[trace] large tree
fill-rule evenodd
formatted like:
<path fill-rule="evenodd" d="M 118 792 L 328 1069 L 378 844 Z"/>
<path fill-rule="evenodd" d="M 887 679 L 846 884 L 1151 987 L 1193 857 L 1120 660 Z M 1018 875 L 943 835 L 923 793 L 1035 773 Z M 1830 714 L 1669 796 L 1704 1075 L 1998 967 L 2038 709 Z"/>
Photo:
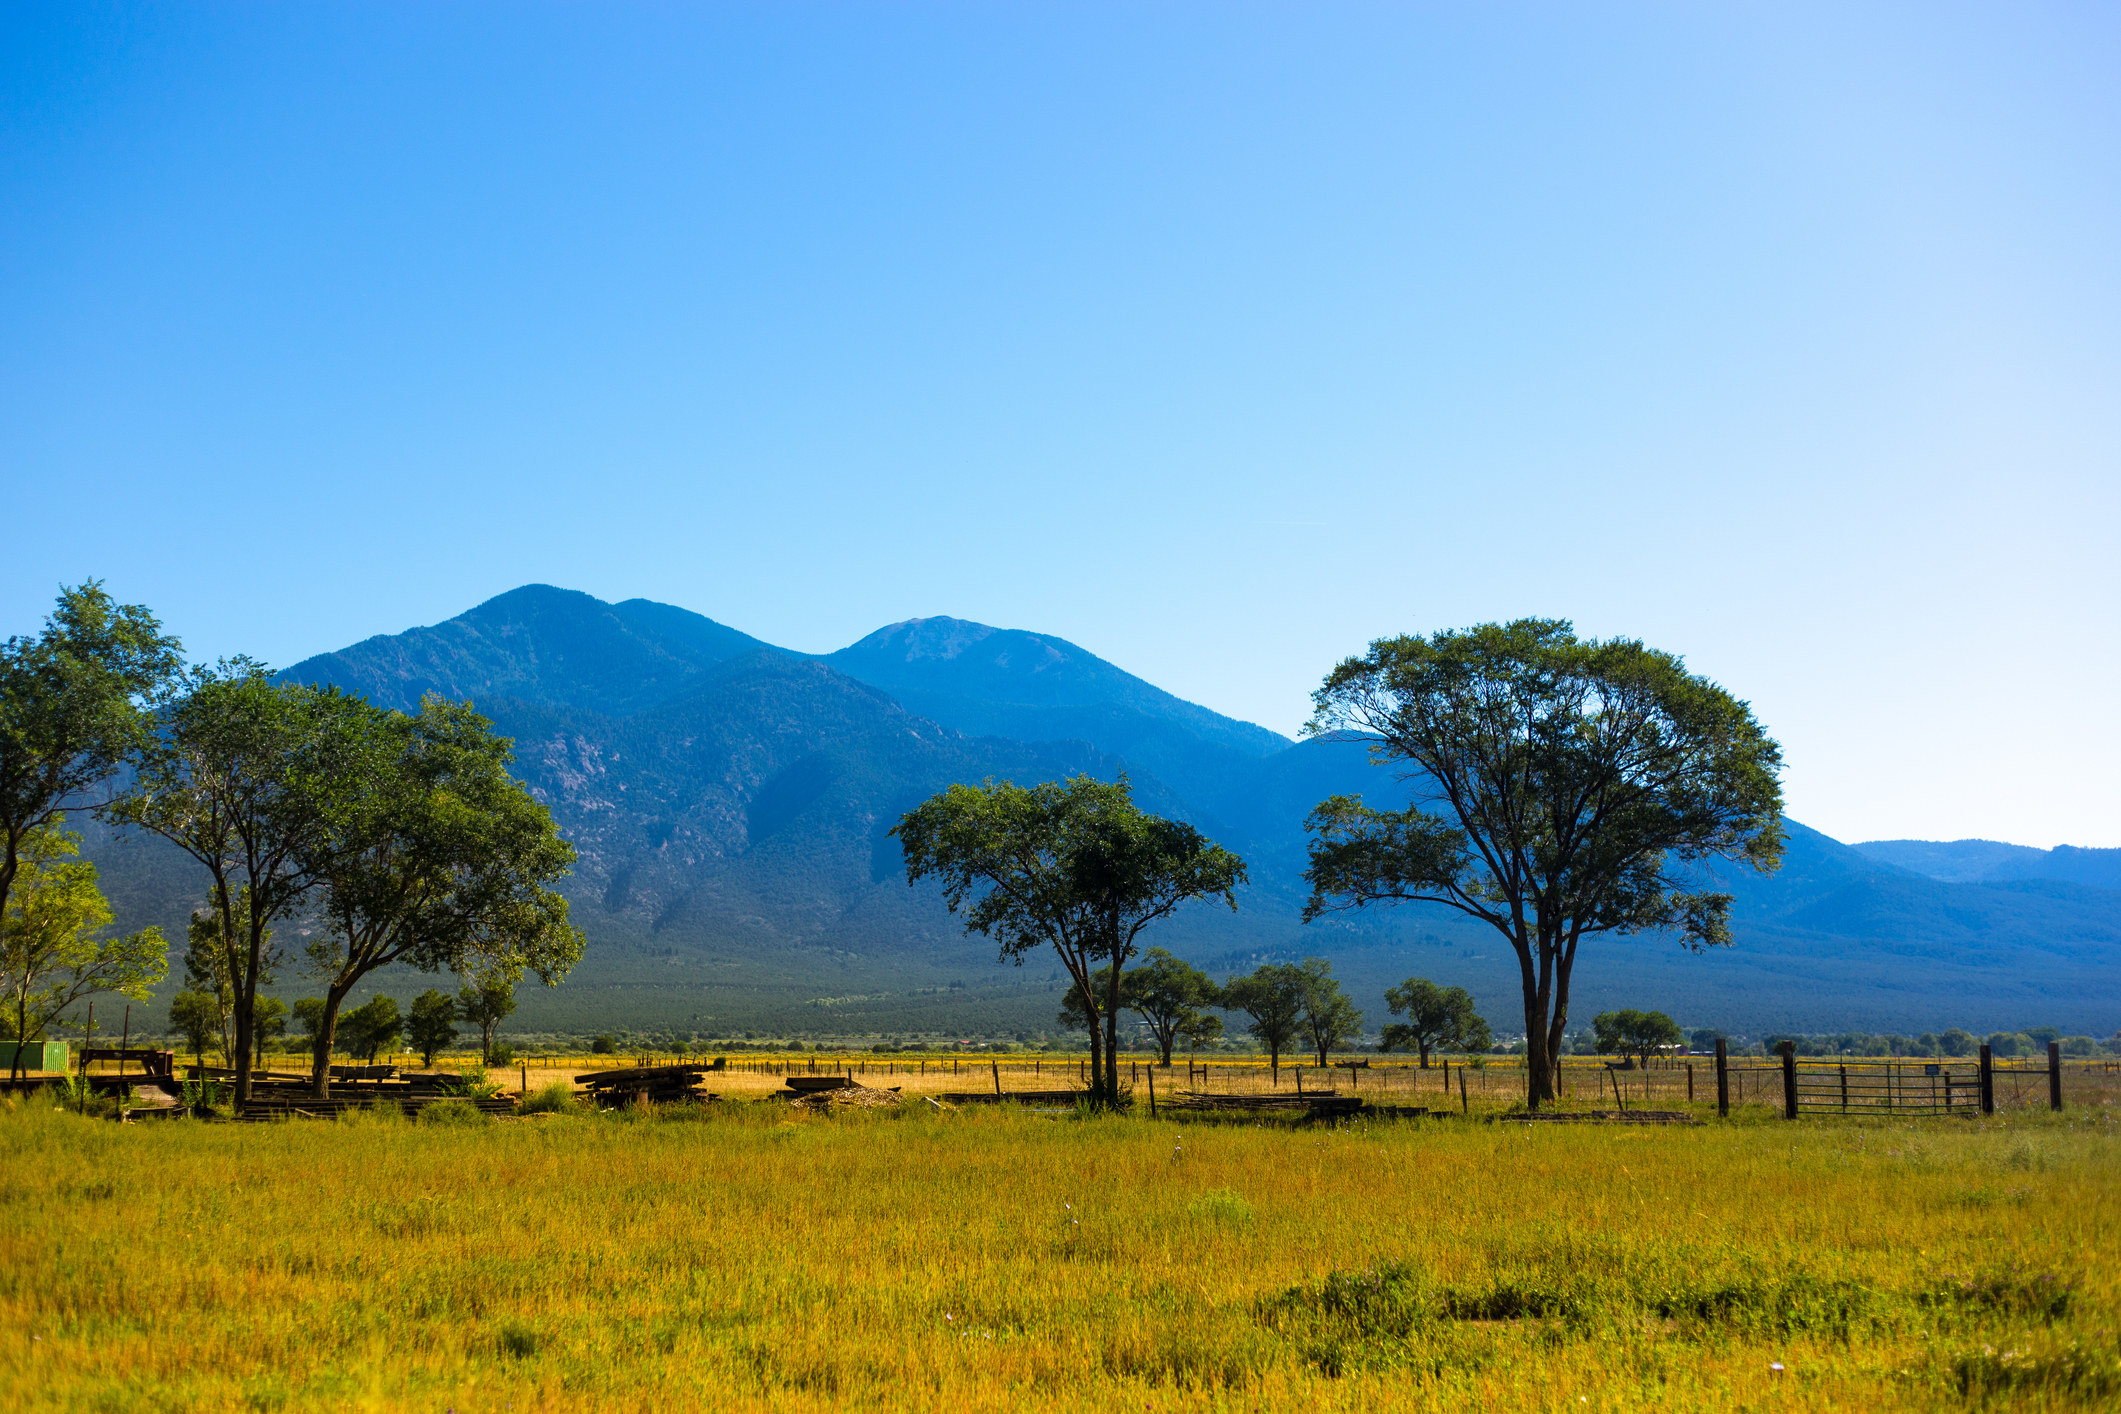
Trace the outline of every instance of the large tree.
<path fill-rule="evenodd" d="M 401 963 L 423 971 L 470 971 L 510 986 L 528 970 L 554 986 L 581 957 L 583 937 L 568 921 L 568 902 L 551 888 L 571 870 L 575 851 L 558 833 L 548 810 L 508 773 L 510 743 L 467 705 L 429 697 L 415 716 L 360 704 L 334 723 L 347 739 L 336 755 L 361 763 L 353 786 L 339 795 L 304 859 L 318 886 L 318 912 L 324 927 L 306 949 L 310 965 L 325 982 L 324 1008 L 312 1037 L 312 1083 L 319 1097 L 329 1094 L 329 1060 L 339 1008 L 362 979 L 379 968 Z"/>
<path fill-rule="evenodd" d="M 348 734 L 333 722 L 363 703 L 332 690 L 273 681 L 260 664 L 239 658 L 191 671 L 180 693 L 159 711 L 154 741 L 145 753 L 135 790 L 113 808 L 112 817 L 159 835 L 199 861 L 209 875 L 208 909 L 215 915 L 233 1012 L 232 1054 L 237 1104 L 249 1103 L 253 1065 L 253 1019 L 258 990 L 276 962 L 271 943 L 275 923 L 300 911 L 314 882 L 312 867 L 327 821 L 358 777 L 358 765 L 340 751 Z"/>
<path fill-rule="evenodd" d="M 956 784 L 904 815 L 892 831 L 904 849 L 909 885 L 931 876 L 940 880 L 949 909 L 966 917 L 966 928 L 996 940 L 1002 957 L 1020 964 L 1030 952 L 1051 945 L 1082 995 L 1097 1077 L 1092 1086 L 1093 1103 L 1112 1103 L 1118 1096 L 1116 1019 L 1124 1006 L 1121 977 L 1143 930 L 1191 899 L 1221 897 L 1235 910 L 1235 888 L 1247 878 L 1243 862 L 1187 824 L 1147 814 L 1133 803 L 1127 781 L 1107 782 L 1080 776 L 1027 788 L 990 780 L 978 787 Z"/>
<path fill-rule="evenodd" d="M 1418 1051 L 1420 1068 L 1428 1068 L 1432 1051 L 1439 1049 L 1474 1052 L 1487 1050 L 1492 1044 L 1492 1034 L 1486 1022 L 1478 1015 L 1473 998 L 1464 987 L 1440 987 L 1425 978 L 1411 977 L 1398 986 L 1387 989 L 1385 996 L 1391 1013 L 1407 1017 L 1405 1022 L 1388 1023 L 1383 1029 L 1380 1048 L 1387 1051 L 1413 1048 Z"/>
<path fill-rule="evenodd" d="M 36 1042 L 64 1011 L 95 993 L 114 992 L 144 1002 L 166 971 L 167 942 L 157 926 L 119 937 L 107 932 L 113 913 L 98 885 L 96 866 L 78 858 L 78 837 L 62 829 L 59 816 L 24 835 L 18 846 L 18 870 L 11 895 L 0 909 L 0 998 L 4 998 L 4 1027 L 18 1043 Z M 21 1075 L 21 1045 L 17 1045 L 9 1078 Z"/>
<path fill-rule="evenodd" d="M 143 606 L 117 606 L 96 580 L 62 590 L 55 608 L 36 638 L 12 637 L 0 644 L 0 909 L 8 904 L 20 869 L 25 842 L 33 832 L 57 824 L 63 808 L 102 804 L 89 797 L 136 757 L 150 738 L 143 704 L 180 670 L 179 646 Z"/>
<path fill-rule="evenodd" d="M 1783 843 L 1778 749 L 1743 702 L 1670 656 L 1631 640 L 1583 640 L 1564 621 L 1530 619 L 1420 637 L 1385 638 L 1335 669 L 1315 695 L 1311 733 L 1359 738 L 1414 791 L 1414 803 L 1405 810 L 1376 810 L 1351 795 L 1331 797 L 1311 814 L 1309 918 L 1380 902 L 1440 903 L 1486 922 L 1506 939 L 1519 959 L 1528 1054 L 1528 1103 L 1534 1108 L 1554 1098 L 1573 969 L 1582 939 L 1602 933 L 1666 933 L 1695 949 L 1729 943 L 1730 895 L 1713 888 L 1712 861 L 1730 861 L 1765 871 L 1778 867 Z"/>

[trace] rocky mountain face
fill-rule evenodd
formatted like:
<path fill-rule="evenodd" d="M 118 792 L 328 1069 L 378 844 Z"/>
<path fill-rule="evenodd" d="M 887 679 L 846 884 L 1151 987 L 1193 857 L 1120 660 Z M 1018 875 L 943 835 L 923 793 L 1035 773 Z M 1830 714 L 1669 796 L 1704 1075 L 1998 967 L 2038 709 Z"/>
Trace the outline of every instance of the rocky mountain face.
<path fill-rule="evenodd" d="M 1187 818 L 1246 858 L 1253 874 L 1236 913 L 1200 905 L 1169 921 L 1156 940 L 1216 971 L 1246 969 L 1260 960 L 1328 956 L 1377 1024 L 1383 988 L 1412 974 L 1469 986 L 1502 1031 L 1520 1011 L 1516 963 L 1502 939 L 1451 911 L 1423 906 L 1302 925 L 1305 813 L 1337 791 L 1402 804 L 1406 790 L 1353 743 L 1289 740 L 1185 702 L 1061 639 L 937 617 L 893 625 L 822 658 L 788 652 L 684 609 L 529 585 L 436 626 L 373 639 L 294 665 L 286 674 L 411 708 L 426 691 L 470 699 L 515 741 L 518 774 L 550 807 L 582 858 L 569 892 L 592 949 L 565 987 L 525 994 L 521 1023 L 530 1029 L 662 1025 L 701 1030 L 1049 1031 L 1062 984 L 1049 964 L 997 968 L 990 943 L 965 936 L 933 890 L 908 888 L 890 827 L 904 811 L 951 782 L 1128 773 L 1145 808 Z M 1698 958 L 1661 939 L 1598 941 L 1579 962 L 1575 1016 L 1618 1005 L 1659 1006 L 1689 1023 L 1749 1031 L 2053 1023 L 2104 1035 L 2121 1022 L 2121 934 L 2101 892 L 2064 878 L 1946 881 L 1795 825 L 1785 866 L 1773 876 L 1731 875 L 1741 917 L 1738 947 Z M 98 838 L 94 850 L 127 917 L 180 922 L 194 884 L 181 866 L 151 848 Z"/>

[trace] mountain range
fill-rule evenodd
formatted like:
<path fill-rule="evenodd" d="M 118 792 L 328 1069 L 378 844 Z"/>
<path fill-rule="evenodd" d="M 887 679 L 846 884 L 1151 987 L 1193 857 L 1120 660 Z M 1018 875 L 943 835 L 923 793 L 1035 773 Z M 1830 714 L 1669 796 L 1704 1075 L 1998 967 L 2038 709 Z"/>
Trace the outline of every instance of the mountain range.
<path fill-rule="evenodd" d="M 891 826 L 903 812 L 951 782 L 1127 773 L 1144 808 L 1188 819 L 1248 860 L 1252 877 L 1235 912 L 1201 905 L 1172 918 L 1153 939 L 1220 975 L 1270 959 L 1327 956 L 1376 1027 L 1385 1019 L 1382 989 L 1412 974 L 1468 986 L 1503 1032 L 1519 1012 L 1515 962 L 1500 937 L 1442 908 L 1410 907 L 1303 925 L 1304 814 L 1336 791 L 1402 804 L 1404 790 L 1355 743 L 1291 739 L 1182 700 L 1058 637 L 933 616 L 890 625 L 833 654 L 798 654 L 675 606 L 526 585 L 435 626 L 379 637 L 294 664 L 284 674 L 410 709 L 429 691 L 471 701 L 515 742 L 517 773 L 548 806 L 581 855 L 568 891 L 591 947 L 561 988 L 525 988 L 516 1023 L 528 1031 L 595 1031 L 627 1026 L 701 1032 L 1021 1034 L 1052 1030 L 1063 981 L 1046 959 L 1000 967 L 988 942 L 966 937 L 932 888 L 908 888 Z M 1657 937 L 1594 942 L 1578 961 L 1575 1017 L 1613 1006 L 1658 1007 L 1687 1023 L 1737 1031 L 1980 1028 L 2046 1023 L 2105 1036 L 2121 1021 L 2121 937 L 2111 851 L 2033 851 L 1885 841 L 1851 847 L 1794 823 L 1783 869 L 1766 877 L 1733 872 L 1738 944 L 1699 956 Z M 124 920 L 181 923 L 199 885 L 168 850 L 95 832 L 90 851 Z M 394 996 L 428 982 L 380 977 Z"/>

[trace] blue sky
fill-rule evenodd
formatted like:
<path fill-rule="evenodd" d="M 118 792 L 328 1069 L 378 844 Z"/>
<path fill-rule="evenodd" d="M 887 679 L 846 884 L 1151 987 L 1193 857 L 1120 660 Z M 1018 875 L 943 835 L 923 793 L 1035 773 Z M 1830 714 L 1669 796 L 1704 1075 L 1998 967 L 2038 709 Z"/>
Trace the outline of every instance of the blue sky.
<path fill-rule="evenodd" d="M 792 648 L 830 650 L 894 619 L 942 613 L 1057 633 L 1215 709 L 1294 731 L 1322 672 L 1375 636 L 1541 612 L 1671 649 L 1750 700 L 1787 749 L 1791 814 L 1834 835 L 2121 845 L 2116 607 L 2121 607 L 2121 10 L 2093 5 L 1104 5 L 1058 4 L 8 6 L 0 15 L 0 478 L 12 534 L 0 565 L 0 633 L 34 629 L 59 583 L 94 576 L 158 610 L 198 657 L 244 650 L 278 663 L 451 614 L 529 580 L 678 603 Z"/>

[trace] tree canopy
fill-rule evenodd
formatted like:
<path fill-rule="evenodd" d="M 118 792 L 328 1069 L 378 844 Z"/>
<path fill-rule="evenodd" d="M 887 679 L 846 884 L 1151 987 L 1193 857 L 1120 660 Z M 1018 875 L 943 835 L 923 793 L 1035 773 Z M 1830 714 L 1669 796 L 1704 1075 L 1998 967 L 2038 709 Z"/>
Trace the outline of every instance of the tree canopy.
<path fill-rule="evenodd" d="M 1162 1065 L 1170 1066 L 1174 1045 L 1183 1040 L 1196 1044 L 1221 1034 L 1222 1020 L 1206 1009 L 1220 1005 L 1220 988 L 1204 973 L 1158 946 L 1145 952 L 1143 965 L 1127 970 L 1121 980 L 1120 993 L 1123 1007 L 1140 1017 L 1157 1045 Z M 1092 1024 L 1081 987 L 1071 986 L 1062 1003 L 1057 1020 L 1064 1026 L 1085 1030 Z"/>
<path fill-rule="evenodd" d="M 1128 784 L 1079 776 L 1028 788 L 990 780 L 977 787 L 955 784 L 902 817 L 892 831 L 904 849 L 909 886 L 932 876 L 940 882 L 949 911 L 964 916 L 966 929 L 995 939 L 1002 958 L 1019 963 L 1032 951 L 1051 946 L 1082 995 L 1097 1078 L 1091 1090 L 1096 1103 L 1117 1099 L 1116 1026 L 1124 1004 L 1120 979 L 1144 929 L 1192 899 L 1220 897 L 1235 910 L 1235 889 L 1246 877 L 1243 863 L 1188 824 L 1147 814 L 1133 803 Z"/>
<path fill-rule="evenodd" d="M 1421 1068 L 1428 1068 L 1432 1051 L 1442 1049 L 1466 1052 L 1486 1051 L 1493 1043 L 1491 1030 L 1477 1012 L 1473 998 L 1464 987 L 1442 988 L 1425 978 L 1413 977 L 1384 993 L 1391 1013 L 1407 1017 L 1406 1022 L 1388 1023 L 1381 1034 L 1381 1050 L 1417 1049 Z"/>
<path fill-rule="evenodd" d="M 1721 860 L 1769 871 L 1778 865 L 1783 845 L 1779 750 L 1740 699 L 1685 669 L 1680 659 L 1631 640 L 1581 640 L 1564 620 L 1528 620 L 1379 642 L 1335 668 L 1315 695 L 1310 733 L 1360 738 L 1414 790 L 1415 803 L 1405 810 L 1375 810 L 1353 796 L 1334 796 L 1312 811 L 1307 919 L 1382 902 L 1426 901 L 1459 910 L 1490 925 L 1508 940 L 1519 961 L 1527 1036 L 1529 1104 L 1551 1101 L 1580 941 L 1600 933 L 1670 932 L 1693 949 L 1729 943 L 1730 894 L 1713 889 L 1706 865 Z"/>
<path fill-rule="evenodd" d="M 311 969 L 326 982 L 323 1011 L 313 1036 L 312 1081 L 320 1096 L 329 1092 L 329 1060 L 339 1008 L 350 991 L 375 969 L 398 963 L 424 971 L 474 971 L 511 984 L 529 970 L 553 985 L 580 959 L 584 939 L 570 923 L 568 902 L 551 887 L 568 874 L 575 856 L 543 805 L 509 774 L 510 744 L 467 705 L 428 697 L 417 715 L 386 711 L 361 702 L 335 712 L 325 725 L 339 738 L 327 754 L 336 762 L 359 763 L 327 798 L 322 822 L 301 852 L 302 866 L 317 888 L 317 912 L 325 926 L 305 949 Z"/>
<path fill-rule="evenodd" d="M 33 638 L 14 636 L 0 644 L 0 910 L 5 908 L 14 888 L 26 840 L 34 832 L 57 824 L 64 809 L 75 807 L 138 755 L 150 739 L 144 704 L 180 670 L 179 645 L 143 606 L 115 604 L 97 580 L 63 589 L 41 632 Z"/>
<path fill-rule="evenodd" d="M 1331 974 L 1330 961 L 1313 957 L 1301 964 L 1306 983 L 1301 1020 L 1301 1032 L 1321 1068 L 1329 1064 L 1329 1052 L 1360 1034 L 1363 1014 L 1342 991 L 1338 981 Z"/>
<path fill-rule="evenodd" d="M 1682 1030 L 1674 1020 L 1663 1012 L 1622 1009 L 1597 1014 L 1593 1019 L 1593 1031 L 1600 1053 L 1632 1055 L 1643 1061 L 1658 1050 L 1683 1044 L 1685 1038 Z"/>
<path fill-rule="evenodd" d="M 1269 1053 L 1270 1069 L 1278 1082 L 1279 1056 L 1301 1040 L 1311 982 L 1303 967 L 1293 964 L 1264 964 L 1252 973 L 1230 980 L 1223 988 L 1222 1006 L 1243 1013 L 1251 1019 L 1247 1029 Z"/>
<path fill-rule="evenodd" d="M 52 1021 L 80 1000 L 100 992 L 114 992 L 144 1002 L 167 970 L 167 942 L 157 926 L 114 938 L 107 931 L 114 915 L 99 887 L 96 866 L 78 858 L 78 836 L 62 829 L 63 815 L 58 815 L 26 833 L 19 843 L 14 888 L 0 911 L 0 997 L 4 997 L 6 1025 L 18 1042 L 38 1041 Z M 10 1075 L 20 1075 L 21 1052 L 18 1046 Z"/>

